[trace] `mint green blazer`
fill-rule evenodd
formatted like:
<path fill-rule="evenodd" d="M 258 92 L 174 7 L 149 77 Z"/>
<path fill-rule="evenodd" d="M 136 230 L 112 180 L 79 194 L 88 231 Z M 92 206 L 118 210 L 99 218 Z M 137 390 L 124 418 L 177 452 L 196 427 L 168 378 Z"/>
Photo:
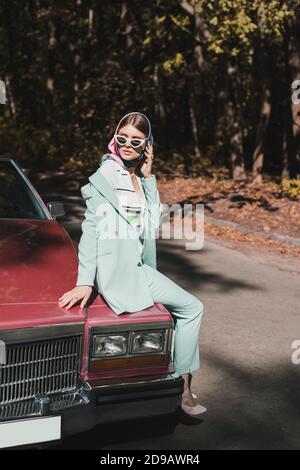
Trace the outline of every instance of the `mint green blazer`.
<path fill-rule="evenodd" d="M 90 182 L 81 187 L 81 192 L 86 204 L 85 218 L 81 225 L 82 233 L 78 248 L 78 273 L 76 285 L 87 285 L 94 286 L 116 313 L 139 311 L 154 304 L 152 296 L 143 270 L 141 261 L 157 270 L 156 253 L 156 246 L 157 230 L 162 222 L 162 208 L 155 174 L 148 179 L 140 177 L 146 200 L 144 220 L 145 226 L 144 251 L 142 260 L 138 249 L 137 234 L 136 228 L 131 224 L 112 187 L 98 169 L 88 178 Z"/>

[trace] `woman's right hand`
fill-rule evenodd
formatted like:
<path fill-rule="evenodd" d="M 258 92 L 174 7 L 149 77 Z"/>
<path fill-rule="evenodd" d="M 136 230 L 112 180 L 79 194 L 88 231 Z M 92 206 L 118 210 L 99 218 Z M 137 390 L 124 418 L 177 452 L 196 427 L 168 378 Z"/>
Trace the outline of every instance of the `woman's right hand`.
<path fill-rule="evenodd" d="M 82 299 L 82 301 L 80 305 L 80 308 L 84 308 L 84 307 L 90 296 L 92 292 L 92 287 L 83 285 L 84 286 L 77 286 L 71 290 L 64 293 L 58 300 L 59 307 L 64 307 L 67 309 L 71 307 L 80 300 Z"/>

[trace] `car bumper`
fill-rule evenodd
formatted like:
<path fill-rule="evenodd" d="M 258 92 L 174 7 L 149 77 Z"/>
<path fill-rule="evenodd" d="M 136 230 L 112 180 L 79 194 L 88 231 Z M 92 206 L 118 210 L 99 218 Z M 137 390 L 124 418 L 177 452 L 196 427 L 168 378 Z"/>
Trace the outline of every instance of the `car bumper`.
<path fill-rule="evenodd" d="M 135 383 L 127 383 L 115 385 L 92 387 L 87 391 L 87 395 L 89 402 L 87 404 L 68 409 L 62 411 L 62 437 L 89 430 L 101 423 L 109 423 L 134 419 L 166 415 L 175 413 L 180 403 L 181 396 L 184 382 L 182 377 L 176 378 L 169 376 L 167 378 Z"/>
<path fill-rule="evenodd" d="M 163 378 L 133 382 L 122 383 L 92 387 L 90 383 L 84 381 L 81 387 L 70 399 L 70 406 L 58 408 L 64 401 L 60 399 L 56 402 L 56 407 L 46 406 L 43 400 L 35 401 L 35 408 L 27 401 L 23 410 L 27 410 L 26 415 L 12 418 L 0 419 L 0 423 L 28 419 L 55 416 L 61 416 L 61 438 L 90 430 L 98 424 L 150 417 L 156 417 L 175 413 L 180 403 L 184 382 L 182 377 L 175 378 L 169 375 Z M 39 443 L 31 442 L 30 446 Z M 19 404 L 17 409 L 21 409 Z"/>

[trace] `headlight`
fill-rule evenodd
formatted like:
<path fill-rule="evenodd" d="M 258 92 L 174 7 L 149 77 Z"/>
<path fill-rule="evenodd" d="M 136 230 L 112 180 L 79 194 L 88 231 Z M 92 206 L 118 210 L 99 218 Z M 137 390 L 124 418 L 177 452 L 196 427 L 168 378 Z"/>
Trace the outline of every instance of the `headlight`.
<path fill-rule="evenodd" d="M 164 342 L 164 331 L 159 331 L 155 332 L 137 332 L 133 333 L 132 352 L 133 354 L 144 353 L 158 352 L 163 350 Z"/>
<path fill-rule="evenodd" d="M 121 355 L 125 355 L 127 351 L 128 341 L 128 335 L 95 335 L 93 341 L 93 355 L 95 358 L 117 356 Z"/>

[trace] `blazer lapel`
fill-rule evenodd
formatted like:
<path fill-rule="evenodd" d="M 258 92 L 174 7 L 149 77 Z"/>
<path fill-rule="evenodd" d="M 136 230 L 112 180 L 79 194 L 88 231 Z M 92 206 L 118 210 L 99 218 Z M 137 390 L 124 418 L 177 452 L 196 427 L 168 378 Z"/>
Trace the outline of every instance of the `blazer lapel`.
<path fill-rule="evenodd" d="M 91 175 L 88 179 L 94 186 L 109 202 L 109 203 L 113 205 L 120 215 L 132 226 L 133 226 L 127 217 L 127 214 L 120 203 L 118 198 L 113 190 L 111 186 L 103 175 L 97 170 L 96 172 Z"/>

